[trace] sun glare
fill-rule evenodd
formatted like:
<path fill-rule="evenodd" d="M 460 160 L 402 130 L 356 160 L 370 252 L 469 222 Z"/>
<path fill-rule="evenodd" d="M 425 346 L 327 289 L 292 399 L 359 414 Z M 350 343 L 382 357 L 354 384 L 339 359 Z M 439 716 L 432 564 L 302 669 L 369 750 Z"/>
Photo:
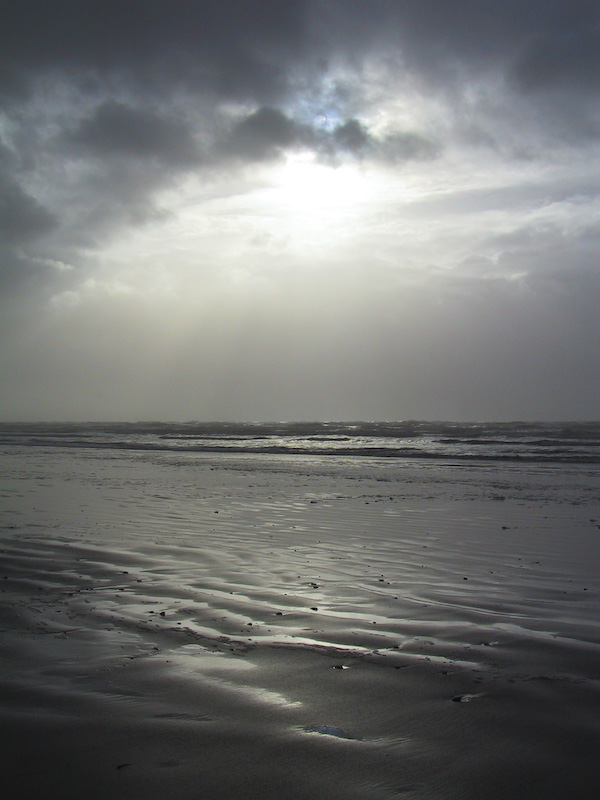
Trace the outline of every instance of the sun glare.
<path fill-rule="evenodd" d="M 263 196 L 263 200 L 270 208 L 270 213 L 277 217 L 290 231 L 316 232 L 327 229 L 331 235 L 342 235 L 344 231 L 351 231 L 352 227 L 362 215 L 373 196 L 372 182 L 358 164 L 348 164 L 336 166 L 322 163 L 309 154 L 299 154 L 289 157 L 283 165 L 277 167 L 270 186 Z"/>
<path fill-rule="evenodd" d="M 354 165 L 331 166 L 317 162 L 312 156 L 291 156 L 280 170 L 275 189 L 284 203 L 293 210 L 301 209 L 322 211 L 326 209 L 347 208 L 364 198 L 365 179 L 359 168 Z"/>

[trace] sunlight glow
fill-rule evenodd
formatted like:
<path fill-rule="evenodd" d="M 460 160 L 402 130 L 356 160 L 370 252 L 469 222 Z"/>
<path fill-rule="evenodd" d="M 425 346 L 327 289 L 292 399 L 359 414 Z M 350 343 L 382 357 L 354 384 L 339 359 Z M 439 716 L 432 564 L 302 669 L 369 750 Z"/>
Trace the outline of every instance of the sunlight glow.
<path fill-rule="evenodd" d="M 339 208 L 347 210 L 368 199 L 369 183 L 365 174 L 358 165 L 346 164 L 337 166 L 319 163 L 312 154 L 296 154 L 288 158 L 283 166 L 279 168 L 273 188 L 284 208 L 292 212 L 312 212 L 321 213 L 326 211 L 335 214 Z"/>
<path fill-rule="evenodd" d="M 291 234 L 295 232 L 314 233 L 326 230 L 339 236 L 350 233 L 353 225 L 357 223 L 375 197 L 373 181 L 358 164 L 331 165 L 319 162 L 312 154 L 296 154 L 288 157 L 285 163 L 276 169 L 271 185 L 263 194 L 263 200 Z"/>

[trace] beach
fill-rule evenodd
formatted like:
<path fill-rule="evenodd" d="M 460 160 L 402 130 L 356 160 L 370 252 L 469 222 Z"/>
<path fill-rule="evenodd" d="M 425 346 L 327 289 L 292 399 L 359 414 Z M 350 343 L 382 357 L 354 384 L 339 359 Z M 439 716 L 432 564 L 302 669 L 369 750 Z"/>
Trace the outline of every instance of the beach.
<path fill-rule="evenodd" d="M 0 701 L 3 777 L 14 800 L 96 798 L 330 798 L 334 800 L 484 800 L 588 797 L 600 781 L 600 518 L 597 464 L 402 460 L 350 455 L 227 453 L 5 446 L 0 455 L 0 655 Z"/>

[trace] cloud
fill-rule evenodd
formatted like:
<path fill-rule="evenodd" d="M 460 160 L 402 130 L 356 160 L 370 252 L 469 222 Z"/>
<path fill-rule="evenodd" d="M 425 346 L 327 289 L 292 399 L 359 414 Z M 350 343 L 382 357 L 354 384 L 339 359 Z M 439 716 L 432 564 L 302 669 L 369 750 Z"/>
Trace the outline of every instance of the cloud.
<path fill-rule="evenodd" d="M 339 150 L 345 150 L 355 154 L 360 154 L 371 148 L 371 139 L 364 125 L 357 119 L 351 119 L 339 125 L 334 130 L 332 136 L 334 146 Z"/>
<path fill-rule="evenodd" d="M 525 92 L 532 92 L 557 88 L 568 88 L 578 90 L 600 90 L 600 29 L 586 28 L 582 29 L 561 31 L 550 34 L 534 36 L 525 46 L 514 67 L 514 76 L 520 89 Z"/>
<path fill-rule="evenodd" d="M 271 107 L 262 107 L 239 120 L 235 122 L 227 138 L 220 148 L 225 154 L 251 161 L 258 160 L 273 159 L 285 149 L 298 145 L 308 138 L 306 131 L 295 123 L 279 110 Z"/>
<path fill-rule="evenodd" d="M 36 80 L 42 75 L 51 73 L 65 80 L 77 72 L 78 79 L 85 77 L 91 85 L 111 76 L 135 85 L 138 91 L 163 93 L 173 86 L 212 91 L 227 97 L 250 97 L 260 99 L 280 93 L 285 79 L 278 61 L 289 58 L 301 48 L 306 3 L 292 0 L 283 4 L 275 0 L 261 0 L 252 4 L 239 0 L 216 3 L 211 0 L 128 0 L 127 4 L 114 0 L 86 0 L 85 4 L 69 0 L 49 0 L 31 7 L 14 0 L 3 3 L 4 24 L 0 26 L 1 68 L 12 97 L 24 96 L 34 88 Z"/>
<path fill-rule="evenodd" d="M 97 107 L 92 116 L 85 119 L 78 126 L 67 138 L 68 143 L 81 146 L 97 157 L 125 156 L 141 159 L 155 159 L 171 166 L 188 167 L 198 163 L 200 159 L 199 149 L 188 127 L 181 121 L 166 117 L 144 108 L 135 108 L 109 99 Z"/>
<path fill-rule="evenodd" d="M 300 150 L 311 151 L 317 156 L 334 165 L 345 159 L 367 159 L 395 164 L 412 159 L 431 159 L 439 155 L 439 146 L 426 137 L 417 133 L 396 131 L 378 136 L 369 131 L 367 125 L 353 117 L 337 124 L 330 131 L 316 124 L 310 125 L 296 121 L 277 108 L 263 107 L 235 121 L 228 134 L 215 150 L 216 157 L 232 157 L 248 162 L 273 160 L 281 157 L 286 153 Z"/>
<path fill-rule="evenodd" d="M 417 133 L 409 132 L 395 132 L 384 136 L 381 141 L 376 143 L 376 150 L 385 161 L 395 163 L 413 159 L 426 160 L 435 158 L 440 155 L 440 146 L 434 141 Z"/>
<path fill-rule="evenodd" d="M 445 69 L 447 81 L 455 79 L 456 73 L 450 66 L 460 64 L 472 72 L 512 63 L 524 45 L 537 37 L 550 40 L 558 40 L 598 29 L 598 9 L 596 0 L 558 0 L 554 2 L 543 0 L 505 0 L 501 3 L 474 3 L 470 0 L 456 0 L 450 4 L 442 0 L 431 0 L 427 3 L 414 0 L 398 3 L 376 0 L 366 3 L 361 0 L 342 0 L 332 3 L 327 28 L 327 37 L 333 35 L 333 42 L 356 53 L 372 50 L 375 41 L 382 50 L 399 52 L 406 66 L 417 67 L 427 78 L 434 78 L 438 85 Z"/>
<path fill-rule="evenodd" d="M 10 176 L 0 175 L 0 243 L 10 244 L 21 243 L 34 239 L 52 230 L 56 226 L 57 221 L 53 214 L 45 208 L 33 197 L 26 193 Z"/>
<path fill-rule="evenodd" d="M 324 144 L 324 150 L 339 156 L 346 154 L 350 154 L 360 159 L 368 159 L 384 161 L 391 165 L 415 159 L 420 160 L 427 160 L 435 158 L 440 154 L 440 147 L 434 141 L 419 133 L 403 131 L 394 131 L 385 133 L 379 136 L 370 132 L 367 126 L 356 119 L 349 119 L 335 128 Z"/>
<path fill-rule="evenodd" d="M 553 407 L 552 382 L 577 385 L 576 413 L 597 409 L 594 344 L 598 337 L 596 216 L 599 191 L 593 168 L 600 128 L 598 113 L 598 0 L 428 0 L 254 0 L 49 0 L 37 3 L 7 0 L 0 5 L 0 242 L 4 371 L 14 379 L 10 403 L 17 414 L 25 397 L 43 411 L 45 397 L 58 414 L 62 402 L 106 416 L 203 416 L 200 396 L 207 414 L 239 416 L 471 416 L 511 416 L 542 407 L 547 415 L 569 407 L 565 389 Z"/>

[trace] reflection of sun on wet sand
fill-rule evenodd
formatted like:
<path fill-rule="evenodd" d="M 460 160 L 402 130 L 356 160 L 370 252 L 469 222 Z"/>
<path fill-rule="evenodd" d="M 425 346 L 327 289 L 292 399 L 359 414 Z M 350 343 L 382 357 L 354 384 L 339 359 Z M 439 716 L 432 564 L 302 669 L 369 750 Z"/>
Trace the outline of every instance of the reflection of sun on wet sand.
<path fill-rule="evenodd" d="M 597 756 L 599 699 L 598 530 L 594 512 L 550 471 L 502 473 L 502 501 L 489 473 L 474 468 L 404 467 L 369 461 L 351 463 L 205 456 L 192 461 L 172 456 L 36 452 L 1 461 L 6 486 L 2 533 L 1 704 L 5 777 L 13 798 L 228 798 L 239 796 L 262 798 L 507 798 L 555 798 L 584 796 L 600 778 Z"/>

